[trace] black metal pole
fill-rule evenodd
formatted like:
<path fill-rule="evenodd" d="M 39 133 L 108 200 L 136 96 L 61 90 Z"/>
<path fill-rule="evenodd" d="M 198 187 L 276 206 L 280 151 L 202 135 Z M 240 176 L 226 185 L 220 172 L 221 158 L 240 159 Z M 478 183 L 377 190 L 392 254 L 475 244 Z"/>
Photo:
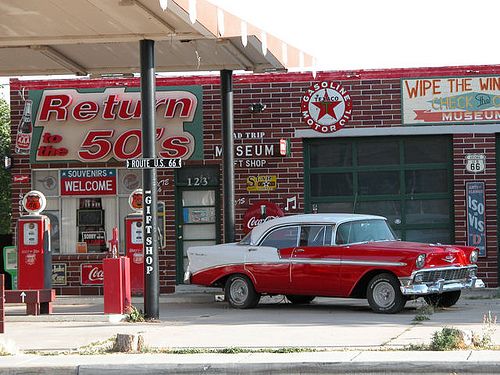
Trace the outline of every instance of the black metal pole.
<path fill-rule="evenodd" d="M 234 171 L 234 142 L 233 135 L 234 131 L 233 108 L 232 70 L 223 70 L 220 72 L 221 82 L 222 123 L 223 147 L 223 169 L 224 181 L 223 185 L 224 205 L 224 239 L 225 243 L 231 242 L 235 242 L 235 194 Z"/>
<path fill-rule="evenodd" d="M 144 233 L 143 237 L 144 245 L 144 275 L 145 279 L 144 286 L 144 310 L 146 318 L 153 319 L 159 319 L 159 268 L 157 238 L 157 220 L 156 209 L 157 205 L 156 180 L 156 169 L 153 168 L 143 169 L 143 227 Z M 140 40 L 141 85 L 142 135 L 142 154 L 143 158 L 153 158 L 156 156 L 155 145 L 155 73 L 154 50 L 154 41 L 150 40 Z"/>

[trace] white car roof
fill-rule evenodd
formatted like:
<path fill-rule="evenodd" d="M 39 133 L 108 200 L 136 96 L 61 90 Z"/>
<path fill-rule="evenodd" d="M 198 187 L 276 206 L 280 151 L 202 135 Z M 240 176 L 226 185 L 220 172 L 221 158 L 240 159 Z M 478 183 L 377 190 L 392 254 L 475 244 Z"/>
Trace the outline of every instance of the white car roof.
<path fill-rule="evenodd" d="M 270 220 L 258 225 L 257 227 L 253 228 L 251 236 L 251 243 L 255 244 L 260 239 L 263 234 L 273 227 L 290 224 L 339 224 L 345 222 L 372 219 L 381 219 L 386 220 L 386 218 L 381 216 L 361 214 L 343 214 L 321 213 L 319 214 L 304 214 L 284 216 Z"/>

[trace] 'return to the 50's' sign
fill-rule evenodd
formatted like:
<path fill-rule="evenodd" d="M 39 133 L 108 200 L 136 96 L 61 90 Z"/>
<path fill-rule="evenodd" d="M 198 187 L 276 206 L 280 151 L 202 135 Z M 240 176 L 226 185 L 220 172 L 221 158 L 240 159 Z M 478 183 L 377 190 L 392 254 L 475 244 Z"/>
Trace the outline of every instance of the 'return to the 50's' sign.
<path fill-rule="evenodd" d="M 122 87 L 105 89 L 98 92 L 79 91 L 74 89 L 35 91 L 30 92 L 30 96 L 33 100 L 36 115 L 34 119 L 34 134 L 31 152 L 32 162 L 60 161 L 103 162 L 111 159 L 124 160 L 141 157 L 142 153 L 142 129 L 141 121 L 142 109 L 139 91 L 132 91 Z M 169 88 L 159 87 L 156 93 L 155 115 L 156 129 L 156 148 L 158 158 L 202 159 L 203 140 L 202 135 L 202 109 L 200 103 L 202 92 L 199 86 Z"/>

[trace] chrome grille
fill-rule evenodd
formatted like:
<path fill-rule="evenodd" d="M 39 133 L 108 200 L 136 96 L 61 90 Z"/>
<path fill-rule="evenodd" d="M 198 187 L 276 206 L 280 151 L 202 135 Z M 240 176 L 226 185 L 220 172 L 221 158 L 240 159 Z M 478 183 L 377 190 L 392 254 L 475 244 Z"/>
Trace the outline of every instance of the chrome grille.
<path fill-rule="evenodd" d="M 435 282 L 443 278 L 446 281 L 466 279 L 469 274 L 469 267 L 465 267 L 463 268 L 451 268 L 445 269 L 447 268 L 433 270 L 423 271 L 417 273 L 423 275 L 422 282 L 424 283 L 431 282 Z"/>

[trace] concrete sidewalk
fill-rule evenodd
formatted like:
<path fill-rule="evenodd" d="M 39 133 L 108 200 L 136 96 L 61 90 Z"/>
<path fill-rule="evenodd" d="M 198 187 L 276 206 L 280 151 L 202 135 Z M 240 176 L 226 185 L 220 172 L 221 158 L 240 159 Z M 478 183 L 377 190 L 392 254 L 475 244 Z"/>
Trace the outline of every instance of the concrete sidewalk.
<path fill-rule="evenodd" d="M 191 286 L 160 298 L 160 321 L 153 323 L 110 323 L 109 317 L 103 315 L 103 297 L 58 297 L 53 316 L 24 316 L 24 306 L 7 304 L 6 333 L 0 336 L 0 341 L 19 349 L 19 354 L 0 358 L 0 373 L 102 374 L 155 373 L 170 371 L 177 373 L 449 373 L 500 373 L 500 351 L 409 352 L 403 349 L 410 344 L 429 343 L 434 332 L 447 326 L 483 334 L 488 327 L 483 323 L 483 316 L 489 312 L 497 316 L 500 312 L 500 301 L 494 291 L 465 295 L 454 308 L 437 311 L 421 324 L 414 323 L 422 302 L 411 302 L 401 314 L 390 315 L 374 314 L 365 300 L 317 298 L 310 306 L 297 306 L 286 303 L 279 297 L 267 298 L 254 310 L 234 310 L 223 302 L 214 302 L 214 296 L 219 290 L 197 288 Z M 200 351 L 216 348 L 236 348 L 265 349 L 265 352 L 232 354 L 141 354 L 69 355 L 43 356 L 56 351 L 72 352 L 97 341 L 104 341 L 119 333 L 141 334 L 149 348 L 196 348 Z M 500 345 L 500 332 L 491 328 L 489 332 L 495 345 Z M 273 349 L 288 348 L 291 353 L 270 353 Z M 134 298 L 133 304 L 142 309 L 142 298 Z M 32 350 L 37 354 L 24 354 Z"/>

